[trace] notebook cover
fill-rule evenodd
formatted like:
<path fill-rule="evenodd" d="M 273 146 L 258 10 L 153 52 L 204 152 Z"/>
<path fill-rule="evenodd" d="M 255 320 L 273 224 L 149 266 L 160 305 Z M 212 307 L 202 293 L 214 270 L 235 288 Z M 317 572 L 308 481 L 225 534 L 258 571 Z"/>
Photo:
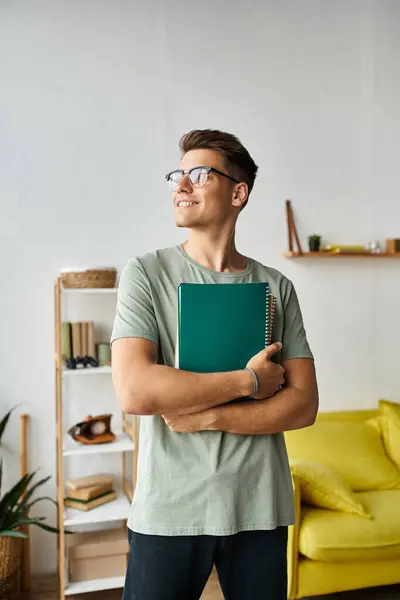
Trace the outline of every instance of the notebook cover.
<path fill-rule="evenodd" d="M 202 373 L 209 372 L 223 372 L 243 369 L 251 358 L 267 346 L 270 329 L 269 323 L 270 309 L 269 286 L 267 282 L 257 282 L 255 283 L 225 284 L 203 284 L 181 283 L 178 289 L 178 324 L 175 367 L 185 370 Z"/>

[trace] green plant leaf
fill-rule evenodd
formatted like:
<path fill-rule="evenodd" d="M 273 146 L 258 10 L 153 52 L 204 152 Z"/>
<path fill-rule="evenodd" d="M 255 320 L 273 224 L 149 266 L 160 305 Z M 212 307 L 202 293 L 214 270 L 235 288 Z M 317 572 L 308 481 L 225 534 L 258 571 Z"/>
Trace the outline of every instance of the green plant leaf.
<path fill-rule="evenodd" d="M 29 536 L 23 533 L 18 531 L 8 530 L 3 530 L 5 531 L 0 531 L 0 536 L 4 536 L 18 538 L 28 538 Z"/>
<path fill-rule="evenodd" d="M 36 525 L 42 529 L 49 532 L 54 533 L 60 533 L 59 529 L 58 528 L 54 528 L 50 526 L 46 525 L 42 523 L 37 523 Z M 64 533 L 70 533 L 68 532 L 64 531 L 66 532 Z"/>
<path fill-rule="evenodd" d="M 21 512 L 23 509 L 19 502 L 21 495 L 26 489 L 36 472 L 24 475 L 4 496 L 0 501 L 0 530 L 8 529 L 12 528 L 12 523 L 13 513 Z"/>
<path fill-rule="evenodd" d="M 35 505 L 38 502 L 43 500 L 47 500 L 51 502 L 58 508 L 58 504 L 53 498 L 46 496 L 38 498 L 37 498 L 30 503 L 25 505 L 26 510 L 29 511 L 30 511 L 31 507 Z"/>
<path fill-rule="evenodd" d="M 39 521 L 43 521 L 47 518 L 45 517 L 21 517 L 15 523 L 15 527 L 23 525 L 35 524 Z"/>
<path fill-rule="evenodd" d="M 20 478 L 20 479 L 3 497 L 0 502 L 0 515 L 1 515 L 5 507 L 10 506 L 14 507 L 20 499 L 22 494 L 24 493 L 32 479 L 36 473 L 36 471 L 30 474 L 26 474 Z"/>
<path fill-rule="evenodd" d="M 14 506 L 18 500 L 21 494 L 21 491 L 25 490 L 28 484 L 28 475 L 24 475 L 9 491 L 4 494 L 0 501 L 0 516 L 4 512 L 5 508 L 10 506 Z"/>
<path fill-rule="evenodd" d="M 2 518 L 0 522 L 0 531 L 5 530 L 12 529 L 18 526 L 18 522 L 20 518 L 23 518 L 23 514 L 15 513 L 11 512 L 13 511 L 8 511 L 7 513 L 3 513 Z"/>
<path fill-rule="evenodd" d="M 51 479 L 51 476 L 47 476 L 37 482 L 29 489 L 21 500 L 22 504 L 26 505 L 28 501 L 36 489 L 40 486 L 44 484 Z"/>
<path fill-rule="evenodd" d="M 44 524 L 45 517 L 29 517 L 29 511 L 33 505 L 43 500 L 48 500 L 58 506 L 57 502 L 48 496 L 39 497 L 30 502 L 29 501 L 36 490 L 50 480 L 51 476 L 43 478 L 33 484 L 29 487 L 37 471 L 26 474 L 20 478 L 14 486 L 0 499 L 0 535 L 4 536 L 7 535 L 24 538 L 29 537 L 25 534 L 14 529 L 22 525 L 35 525 L 51 533 L 59 533 L 59 529 Z M 3 467 L 3 463 L 0 458 L 0 488 L 2 479 Z M 73 533 L 71 532 L 65 530 L 65 533 Z"/>
<path fill-rule="evenodd" d="M 3 418 L 0 423 L 0 443 L 1 445 L 2 436 L 6 427 L 10 417 L 12 413 L 17 407 L 18 406 L 14 406 Z"/>

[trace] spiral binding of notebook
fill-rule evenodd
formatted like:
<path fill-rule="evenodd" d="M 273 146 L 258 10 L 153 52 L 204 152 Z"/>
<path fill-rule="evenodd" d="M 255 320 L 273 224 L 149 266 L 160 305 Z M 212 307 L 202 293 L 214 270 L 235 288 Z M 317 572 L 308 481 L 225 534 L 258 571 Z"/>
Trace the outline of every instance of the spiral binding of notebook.
<path fill-rule="evenodd" d="M 269 340 L 270 322 L 270 311 L 271 301 L 270 303 L 271 297 L 269 285 L 266 281 L 265 285 L 266 301 L 265 330 L 265 346 L 266 348 L 269 344 Z"/>
<path fill-rule="evenodd" d="M 265 328 L 266 326 L 265 333 L 265 348 L 272 344 L 272 333 L 276 308 L 276 298 L 270 293 L 270 289 L 268 284 L 266 284 L 266 321 Z"/>
<path fill-rule="evenodd" d="M 266 347 L 272 344 L 272 333 L 276 308 L 276 297 L 269 293 L 268 306 L 268 318 L 266 332 Z"/>

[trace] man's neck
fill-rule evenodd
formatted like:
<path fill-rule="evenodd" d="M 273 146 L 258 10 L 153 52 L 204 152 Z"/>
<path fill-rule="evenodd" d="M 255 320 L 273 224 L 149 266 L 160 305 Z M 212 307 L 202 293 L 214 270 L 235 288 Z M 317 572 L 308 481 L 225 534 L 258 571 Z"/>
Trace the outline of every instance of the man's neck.
<path fill-rule="evenodd" d="M 246 270 L 248 263 L 247 259 L 236 250 L 234 237 L 230 240 L 213 240 L 197 233 L 194 235 L 192 231 L 190 236 L 182 245 L 183 250 L 195 261 L 209 269 L 220 272 L 238 272 Z"/>

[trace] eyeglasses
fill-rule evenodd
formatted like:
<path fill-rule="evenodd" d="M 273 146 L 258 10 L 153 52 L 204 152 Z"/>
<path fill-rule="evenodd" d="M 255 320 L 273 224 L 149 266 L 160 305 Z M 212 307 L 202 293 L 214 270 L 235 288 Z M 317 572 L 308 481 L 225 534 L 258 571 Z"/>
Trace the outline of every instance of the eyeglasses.
<path fill-rule="evenodd" d="M 210 172 L 214 172 L 237 183 L 240 183 L 240 181 L 210 166 L 198 166 L 185 171 L 183 170 L 176 170 L 168 173 L 165 177 L 168 182 L 171 189 L 174 191 L 187 173 L 191 183 L 194 187 L 200 187 L 204 186 L 208 178 Z"/>

